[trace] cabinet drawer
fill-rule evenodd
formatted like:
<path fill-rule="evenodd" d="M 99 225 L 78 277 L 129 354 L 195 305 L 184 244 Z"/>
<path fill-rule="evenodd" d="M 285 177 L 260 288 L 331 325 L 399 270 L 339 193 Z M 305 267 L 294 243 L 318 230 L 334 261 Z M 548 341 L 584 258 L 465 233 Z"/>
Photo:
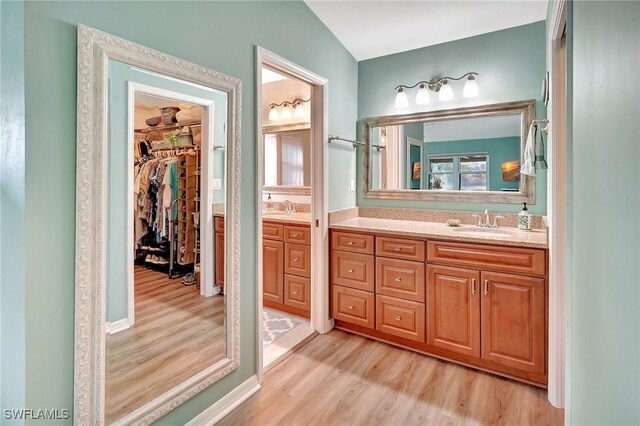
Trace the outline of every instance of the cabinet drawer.
<path fill-rule="evenodd" d="M 290 306 L 301 309 L 306 311 L 310 311 L 310 280 L 311 279 L 287 274 L 284 278 L 284 304 Z"/>
<path fill-rule="evenodd" d="M 332 285 L 332 314 L 335 319 L 340 320 L 372 329 L 374 328 L 374 294 L 368 292 L 340 286 Z"/>
<path fill-rule="evenodd" d="M 374 256 L 345 252 L 334 250 L 331 256 L 331 284 L 336 284 L 367 291 L 374 292 Z"/>
<path fill-rule="evenodd" d="M 374 254 L 374 239 L 373 235 L 334 231 L 332 234 L 331 241 L 332 249 L 344 250 L 356 253 L 369 254 Z"/>
<path fill-rule="evenodd" d="M 438 263 L 473 267 L 481 269 L 485 268 L 527 274 L 544 275 L 546 271 L 545 264 L 545 250 L 511 247 L 491 246 L 472 244 L 436 241 L 429 241 L 427 247 L 428 261 Z"/>
<path fill-rule="evenodd" d="M 376 330 L 415 341 L 421 342 L 425 342 L 425 305 L 421 303 L 380 295 L 376 295 Z"/>
<path fill-rule="evenodd" d="M 311 277 L 311 265 L 310 246 L 297 244 L 285 243 L 285 265 L 284 269 L 286 274 L 291 274 L 306 277 Z"/>
<path fill-rule="evenodd" d="M 217 232 L 224 232 L 224 217 L 215 217 L 214 222 L 214 230 Z"/>
<path fill-rule="evenodd" d="M 376 256 L 382 256 L 419 261 L 423 262 L 425 259 L 425 245 L 424 241 L 420 241 L 387 237 L 376 237 Z"/>
<path fill-rule="evenodd" d="M 311 242 L 311 231 L 309 227 L 284 225 L 284 241 L 293 243 L 309 245 Z"/>
<path fill-rule="evenodd" d="M 284 231 L 283 229 L 283 225 L 281 224 L 269 222 L 263 222 L 263 238 L 277 240 L 283 240 Z"/>
<path fill-rule="evenodd" d="M 424 263 L 378 257 L 376 260 L 376 293 L 412 300 L 423 303 L 425 302 L 425 267 Z"/>

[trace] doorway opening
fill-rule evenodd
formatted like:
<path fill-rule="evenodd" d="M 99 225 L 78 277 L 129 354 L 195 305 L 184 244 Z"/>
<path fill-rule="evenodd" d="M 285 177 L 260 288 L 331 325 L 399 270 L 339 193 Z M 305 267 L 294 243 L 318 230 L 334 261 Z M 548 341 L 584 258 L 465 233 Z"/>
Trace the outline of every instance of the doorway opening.
<path fill-rule="evenodd" d="M 328 312 L 326 244 L 327 239 L 325 170 L 326 144 L 326 80 L 266 50 L 258 48 L 257 74 L 258 90 L 257 102 L 258 184 L 259 189 L 258 204 L 258 274 L 259 310 L 258 315 L 259 377 L 264 370 L 272 368 L 319 332 L 323 333 L 331 329 Z"/>

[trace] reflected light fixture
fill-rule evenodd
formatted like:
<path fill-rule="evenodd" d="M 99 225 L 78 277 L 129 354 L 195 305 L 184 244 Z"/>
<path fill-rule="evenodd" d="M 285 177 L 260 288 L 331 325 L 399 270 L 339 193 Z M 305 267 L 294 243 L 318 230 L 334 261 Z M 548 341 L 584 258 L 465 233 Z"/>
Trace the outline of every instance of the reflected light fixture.
<path fill-rule="evenodd" d="M 268 116 L 268 119 L 271 121 L 275 121 L 279 119 L 280 117 L 279 113 L 275 105 L 273 104 L 271 104 Z"/>
<path fill-rule="evenodd" d="M 438 93 L 438 101 L 448 101 L 453 99 L 453 91 L 450 82 L 460 80 L 467 78 L 463 91 L 463 97 L 469 98 L 478 96 L 478 85 L 476 80 L 477 72 L 469 72 L 457 78 L 451 77 L 435 77 L 428 81 L 420 81 L 411 86 L 403 85 L 398 85 L 393 89 L 397 92 L 394 105 L 398 108 L 403 108 L 408 106 L 408 97 L 405 91 L 419 86 L 416 96 L 416 105 L 428 105 L 430 101 L 429 90 Z"/>
<path fill-rule="evenodd" d="M 407 96 L 402 87 L 401 86 L 398 90 L 395 100 L 395 106 L 398 108 L 403 108 L 408 106 L 408 100 Z"/>
<path fill-rule="evenodd" d="M 306 99 L 297 98 L 292 101 L 286 100 L 280 103 L 269 103 L 269 112 L 268 117 L 269 121 L 288 120 L 294 116 L 297 118 L 304 118 L 306 115 L 306 109 L 303 103 L 310 102 L 310 98 Z"/>
<path fill-rule="evenodd" d="M 292 117 L 292 115 L 290 105 L 288 102 L 285 102 L 282 109 L 281 118 L 284 119 L 291 119 Z"/>

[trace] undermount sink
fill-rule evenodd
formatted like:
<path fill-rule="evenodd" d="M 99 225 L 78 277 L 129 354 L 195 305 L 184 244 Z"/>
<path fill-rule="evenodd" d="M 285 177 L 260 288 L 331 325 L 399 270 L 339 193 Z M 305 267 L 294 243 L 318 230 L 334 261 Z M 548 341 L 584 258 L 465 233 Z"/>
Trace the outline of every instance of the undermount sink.
<path fill-rule="evenodd" d="M 462 235 L 473 237 L 488 238 L 507 238 L 513 235 L 508 231 L 503 230 L 494 228 L 458 228 L 453 231 Z"/>

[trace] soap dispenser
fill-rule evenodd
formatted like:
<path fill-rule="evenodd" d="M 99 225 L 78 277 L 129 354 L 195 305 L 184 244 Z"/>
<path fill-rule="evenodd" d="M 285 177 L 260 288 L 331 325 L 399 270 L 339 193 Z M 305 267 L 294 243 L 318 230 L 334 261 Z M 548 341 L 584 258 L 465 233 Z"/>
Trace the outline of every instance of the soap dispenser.
<path fill-rule="evenodd" d="M 271 196 L 270 192 L 266 201 L 266 210 L 270 212 L 271 211 L 273 210 L 273 206 L 274 206 Z"/>
<path fill-rule="evenodd" d="M 528 211 L 527 204 L 523 202 L 523 207 L 522 211 L 518 214 L 518 228 L 521 230 L 531 230 L 532 228 L 532 219 L 531 215 Z"/>

